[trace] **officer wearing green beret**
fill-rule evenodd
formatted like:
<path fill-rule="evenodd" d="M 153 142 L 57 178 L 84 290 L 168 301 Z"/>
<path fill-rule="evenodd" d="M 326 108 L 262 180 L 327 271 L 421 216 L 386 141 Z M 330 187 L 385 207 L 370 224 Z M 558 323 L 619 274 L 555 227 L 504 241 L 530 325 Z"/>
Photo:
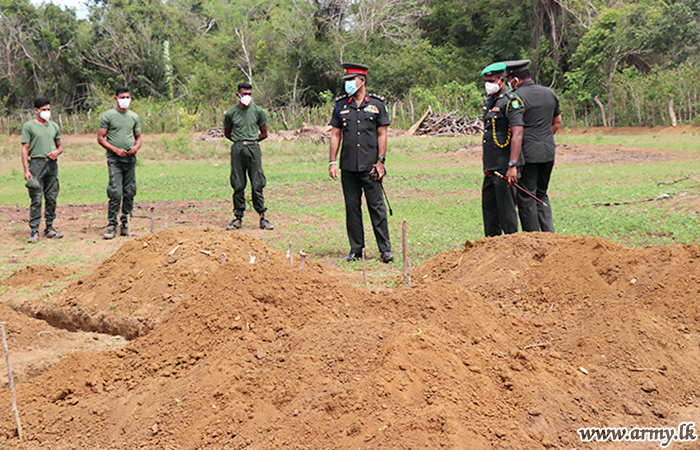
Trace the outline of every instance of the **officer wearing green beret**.
<path fill-rule="evenodd" d="M 550 201 L 547 192 L 555 157 L 555 145 L 554 136 L 562 121 L 558 98 L 552 89 L 533 83 L 529 67 L 530 59 L 504 62 L 509 84 L 523 103 L 524 108 L 523 119 L 524 123 L 522 148 L 525 164 L 520 170 L 519 185 L 545 203 L 543 205 L 521 191 L 516 192 L 516 199 L 522 231 L 531 232 L 538 231 L 555 232 Z"/>
<path fill-rule="evenodd" d="M 342 139 L 342 149 L 340 156 L 341 179 L 346 208 L 346 225 L 350 246 L 350 252 L 343 260 L 350 261 L 361 257 L 365 245 L 361 206 L 361 197 L 364 192 L 382 262 L 387 263 L 393 260 L 389 235 L 386 208 L 382 194 L 382 179 L 385 174 L 385 161 L 387 145 L 387 131 L 390 120 L 383 97 L 366 93 L 367 74 L 368 66 L 348 63 L 342 65 L 345 70 L 344 78 L 346 95 L 336 98 L 330 123 L 332 127 L 329 157 L 329 176 L 337 181 L 338 176 L 338 164 L 337 157 Z"/>
<path fill-rule="evenodd" d="M 483 137 L 483 167 L 484 179 L 482 189 L 482 208 L 485 236 L 492 236 L 518 232 L 518 222 L 515 204 L 515 194 L 513 185 L 517 180 L 517 167 L 523 164 L 521 149 L 523 126 L 523 108 L 519 99 L 507 89 L 505 63 L 494 63 L 485 68 L 481 74 L 484 78 L 487 95 L 483 103 L 483 118 L 485 131 Z M 506 179 L 497 176 L 497 172 Z"/>
<path fill-rule="evenodd" d="M 36 117 L 22 125 L 21 158 L 24 170 L 24 176 L 31 200 L 29 224 L 31 231 L 28 243 L 35 243 L 39 241 L 39 229 L 41 220 L 42 194 L 45 200 L 44 218 L 46 227 L 44 231 L 44 238 L 61 239 L 63 234 L 54 229 L 56 202 L 59 191 L 58 169 L 57 158 L 63 152 L 60 129 L 58 124 L 50 120 L 51 114 L 51 106 L 48 99 L 39 96 L 34 102 Z"/>

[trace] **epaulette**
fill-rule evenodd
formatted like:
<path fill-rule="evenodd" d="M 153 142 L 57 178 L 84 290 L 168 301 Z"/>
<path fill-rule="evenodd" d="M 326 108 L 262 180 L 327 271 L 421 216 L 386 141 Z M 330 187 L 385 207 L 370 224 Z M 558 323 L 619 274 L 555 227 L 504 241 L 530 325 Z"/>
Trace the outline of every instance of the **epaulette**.
<path fill-rule="evenodd" d="M 349 95 L 345 94 L 344 94 L 337 96 L 334 100 L 334 102 L 337 102 L 341 100 L 349 97 Z"/>
<path fill-rule="evenodd" d="M 386 99 L 384 97 L 377 94 L 371 93 L 369 93 L 368 96 L 375 98 L 382 101 L 382 102 L 386 102 Z"/>

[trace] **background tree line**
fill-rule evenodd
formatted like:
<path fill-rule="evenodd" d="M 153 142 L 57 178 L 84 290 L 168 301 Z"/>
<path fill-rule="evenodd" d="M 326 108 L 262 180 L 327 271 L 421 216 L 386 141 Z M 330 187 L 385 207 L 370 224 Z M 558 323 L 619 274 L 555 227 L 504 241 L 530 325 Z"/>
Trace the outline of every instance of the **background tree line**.
<path fill-rule="evenodd" d="M 389 98 L 402 123 L 415 119 L 430 104 L 439 109 L 458 109 L 471 116 L 478 114 L 483 88 L 479 73 L 484 66 L 498 60 L 529 58 L 535 81 L 553 87 L 560 97 L 567 126 L 625 126 L 699 123 L 697 81 L 700 77 L 700 0 L 518 0 L 163 0 L 90 0 L 88 17 L 80 20 L 74 11 L 47 3 L 35 8 L 29 0 L 0 0 L 0 116 L 8 117 L 22 111 L 28 116 L 33 98 L 42 95 L 51 99 L 53 109 L 69 117 L 64 125 L 81 132 L 76 117 L 85 120 L 112 106 L 113 87 L 128 84 L 153 132 L 220 125 L 223 111 L 235 103 L 236 85 L 243 80 L 253 83 L 255 101 L 270 110 L 278 128 L 299 126 L 301 121 L 328 121 L 330 100 L 340 91 L 341 61 L 363 62 L 371 67 L 368 88 Z M 2 132 L 12 131 L 16 125 L 6 119 L 0 126 Z"/>

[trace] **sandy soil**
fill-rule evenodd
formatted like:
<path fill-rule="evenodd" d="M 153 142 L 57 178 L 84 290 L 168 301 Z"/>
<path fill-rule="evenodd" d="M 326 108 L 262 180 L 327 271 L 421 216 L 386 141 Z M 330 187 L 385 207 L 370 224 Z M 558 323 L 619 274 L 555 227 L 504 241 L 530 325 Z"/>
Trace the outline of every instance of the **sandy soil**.
<path fill-rule="evenodd" d="M 602 239 L 534 233 L 467 241 L 464 249 L 443 253 L 413 270 L 411 286 L 398 282 L 395 288 L 352 288 L 354 275 L 315 261 L 292 260 L 247 233 L 228 233 L 206 222 L 213 219 L 192 212 L 184 224 L 147 236 L 148 218 L 139 221 L 143 237 L 103 241 L 96 221 L 104 206 L 67 207 L 62 229 L 84 237 L 57 248 L 91 255 L 81 266 L 23 265 L 21 221 L 27 210 L 7 208 L 1 212 L 15 221 L 0 239 L 1 249 L 17 268 L 0 286 L 0 321 L 5 322 L 14 371 L 24 440 L 19 443 L 5 375 L 0 380 L 0 447 L 24 449 L 426 449 L 538 449 L 659 448 L 659 442 L 602 444 L 581 442 L 576 430 L 583 427 L 676 427 L 683 422 L 695 422 L 700 412 L 700 306 L 700 246 L 629 249 Z M 625 149 L 617 159 L 670 157 L 650 149 Z M 561 158 L 592 158 L 587 150 L 575 145 L 560 152 Z M 669 448 L 694 449 L 700 444 L 673 442 Z M 186 211 L 186 204 L 165 204 L 158 207 Z M 457 157 L 470 157 L 466 148 Z"/>

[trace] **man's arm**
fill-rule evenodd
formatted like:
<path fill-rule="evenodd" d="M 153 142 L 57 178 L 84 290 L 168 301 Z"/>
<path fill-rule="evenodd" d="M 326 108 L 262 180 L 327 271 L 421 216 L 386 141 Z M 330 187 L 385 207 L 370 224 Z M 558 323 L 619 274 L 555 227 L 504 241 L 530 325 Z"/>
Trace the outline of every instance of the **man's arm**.
<path fill-rule="evenodd" d="M 142 142 L 141 137 L 141 133 L 134 133 L 135 143 L 126 154 L 132 156 L 137 154 L 140 149 Z"/>
<path fill-rule="evenodd" d="M 341 136 L 341 128 L 332 127 L 331 134 L 329 156 L 329 175 L 332 179 L 337 180 L 338 178 L 338 164 L 336 159 L 338 151 L 340 146 Z"/>
<path fill-rule="evenodd" d="M 556 134 L 562 122 L 562 119 L 561 115 L 558 115 L 554 117 L 552 121 L 552 133 L 555 134 Z"/>
<path fill-rule="evenodd" d="M 268 137 L 268 128 L 267 124 L 263 124 L 265 125 L 260 126 L 259 130 L 260 130 L 258 141 L 262 141 Z"/>
<path fill-rule="evenodd" d="M 33 178 L 29 170 L 29 158 L 28 156 L 30 143 L 23 143 L 21 149 L 21 158 L 23 166 L 24 172 L 24 176 L 25 180 L 30 180 L 28 179 Z"/>
<path fill-rule="evenodd" d="M 231 141 L 233 141 L 232 137 L 231 136 L 232 129 L 230 128 L 224 128 L 224 134 L 225 138 Z"/>
<path fill-rule="evenodd" d="M 48 155 L 48 159 L 52 160 L 56 160 L 61 153 L 63 152 L 62 145 L 61 141 L 55 141 L 55 143 L 56 149 L 49 153 Z"/>
<path fill-rule="evenodd" d="M 524 126 L 513 126 L 511 129 L 512 132 L 510 158 L 510 161 L 518 161 L 521 149 L 522 144 L 523 132 Z M 509 186 L 517 182 L 517 167 L 513 166 L 508 168 L 506 175 Z"/>
<path fill-rule="evenodd" d="M 98 144 L 107 150 L 112 152 L 116 154 L 121 157 L 127 156 L 127 151 L 123 149 L 118 148 L 110 143 L 106 140 L 107 129 L 98 128 L 98 132 L 97 139 Z"/>
<path fill-rule="evenodd" d="M 378 158 L 385 158 L 386 154 L 387 146 L 388 126 L 381 126 L 377 128 L 378 146 Z M 378 160 L 376 164 L 377 180 L 381 180 L 385 174 L 385 170 L 384 163 Z"/>

